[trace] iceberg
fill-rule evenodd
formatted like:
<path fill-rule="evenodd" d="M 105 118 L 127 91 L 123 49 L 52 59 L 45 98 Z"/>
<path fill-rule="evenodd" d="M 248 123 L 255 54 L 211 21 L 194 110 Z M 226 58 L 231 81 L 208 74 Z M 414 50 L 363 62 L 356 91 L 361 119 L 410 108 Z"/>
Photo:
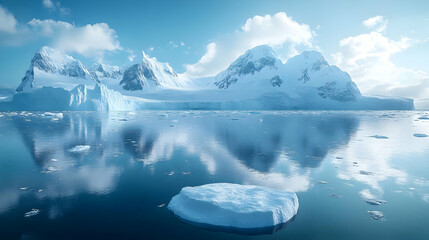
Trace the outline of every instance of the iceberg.
<path fill-rule="evenodd" d="M 0 111 L 34 110 L 41 111 L 125 111 L 148 110 L 410 110 L 414 109 L 414 99 L 402 98 L 388 98 L 363 96 L 349 75 L 334 65 L 330 65 L 320 53 L 315 51 L 305 51 L 283 63 L 270 46 L 262 45 L 249 50 L 237 59 L 224 71 L 212 77 L 189 79 L 184 74 L 177 74 L 169 64 L 160 62 L 155 57 L 149 57 L 143 52 L 142 61 L 123 70 L 116 66 L 97 64 L 91 69 L 84 66 L 81 61 L 49 47 L 44 47 L 35 54 L 27 71 L 13 94 L 0 98 Z"/>
<path fill-rule="evenodd" d="M 216 183 L 193 187 L 184 187 L 178 195 L 174 196 L 168 205 L 168 209 L 172 211 L 179 218 L 194 224 L 212 229 L 218 229 L 222 231 L 231 231 L 241 233 L 246 233 L 246 230 L 256 233 L 266 233 L 267 230 L 275 231 L 277 226 L 284 224 L 292 220 L 297 213 L 299 205 L 297 197 L 295 193 L 256 186 L 225 183 Z"/>
<path fill-rule="evenodd" d="M 76 146 L 70 149 L 69 148 L 69 152 L 78 153 L 86 152 L 86 151 L 90 150 L 90 146 L 88 145 L 76 145 Z"/>

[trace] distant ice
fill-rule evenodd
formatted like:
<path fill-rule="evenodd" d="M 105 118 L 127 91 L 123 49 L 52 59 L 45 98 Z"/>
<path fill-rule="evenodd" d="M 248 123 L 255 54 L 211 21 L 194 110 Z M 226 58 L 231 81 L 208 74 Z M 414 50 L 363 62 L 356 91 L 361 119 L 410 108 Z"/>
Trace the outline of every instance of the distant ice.
<path fill-rule="evenodd" d="M 26 213 L 25 213 L 24 217 L 31 217 L 36 215 L 40 213 L 40 210 L 38 209 L 32 209 L 32 210 Z"/>
<path fill-rule="evenodd" d="M 374 195 L 371 193 L 369 189 L 364 189 L 359 193 L 362 199 L 368 203 L 368 204 L 373 205 L 378 205 L 385 204 L 386 202 L 385 200 L 379 199 Z"/>
<path fill-rule="evenodd" d="M 184 187 L 179 194 L 173 197 L 168 206 L 169 209 L 176 215 L 183 219 L 191 222 L 216 226 L 230 227 L 242 229 L 246 229 L 270 227 L 287 222 L 293 218 L 297 213 L 299 205 L 297 197 L 295 193 L 256 186 L 225 183 L 216 183 L 193 187 Z"/>
<path fill-rule="evenodd" d="M 69 152 L 78 153 L 85 152 L 89 150 L 90 148 L 90 146 L 88 145 L 76 145 L 76 146 L 70 149 L 69 148 Z"/>
<path fill-rule="evenodd" d="M 423 138 L 428 137 L 428 136 L 429 135 L 420 133 L 416 133 L 412 135 L 415 137 L 419 137 Z"/>
<path fill-rule="evenodd" d="M 374 135 L 370 136 L 370 137 L 378 139 L 388 139 L 389 137 L 381 135 Z"/>
<path fill-rule="evenodd" d="M 383 212 L 379 211 L 368 211 L 369 215 L 370 214 L 373 219 L 378 220 L 382 220 L 384 219 L 384 215 Z"/>

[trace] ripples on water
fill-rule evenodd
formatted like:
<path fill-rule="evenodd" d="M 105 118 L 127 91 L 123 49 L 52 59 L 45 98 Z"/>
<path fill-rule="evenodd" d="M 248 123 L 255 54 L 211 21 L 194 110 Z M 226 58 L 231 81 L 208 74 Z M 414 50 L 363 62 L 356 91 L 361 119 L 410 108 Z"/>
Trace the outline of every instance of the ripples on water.
<path fill-rule="evenodd" d="M 185 186 L 193 186 L 216 182 L 226 182 L 256 185 L 296 192 L 300 200 L 300 210 L 294 221 L 288 224 L 287 228 L 270 235 L 257 236 L 262 238 L 341 239 L 354 238 L 377 239 L 428 239 L 429 209 L 429 138 L 423 136 L 429 133 L 429 114 L 424 112 L 304 112 L 190 111 L 150 111 L 101 114 L 90 112 L 45 113 L 41 112 L 16 112 L 0 113 L 0 239 L 49 239 L 133 238 L 233 239 L 250 237 L 205 230 L 180 222 L 166 209 L 165 204 Z M 23 216 L 33 209 L 41 210 L 37 215 Z"/>

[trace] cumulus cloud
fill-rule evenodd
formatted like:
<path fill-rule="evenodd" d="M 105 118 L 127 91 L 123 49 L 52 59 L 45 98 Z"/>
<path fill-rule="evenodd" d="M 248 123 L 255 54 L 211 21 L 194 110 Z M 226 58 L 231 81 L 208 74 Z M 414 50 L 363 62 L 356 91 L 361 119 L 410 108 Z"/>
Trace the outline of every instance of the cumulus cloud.
<path fill-rule="evenodd" d="M 388 20 L 382 16 L 376 16 L 363 21 L 363 25 L 369 28 L 374 28 L 377 32 L 381 32 L 385 30 L 387 28 Z"/>
<path fill-rule="evenodd" d="M 246 23 L 240 29 L 233 33 L 208 44 L 206 47 L 206 53 L 201 57 L 199 61 L 193 64 L 189 64 L 185 65 L 186 71 L 183 76 L 192 78 L 195 77 L 212 76 L 225 69 L 233 61 L 247 50 L 260 45 L 267 44 L 273 47 L 279 48 L 286 47 L 288 50 L 288 55 L 296 55 L 296 46 L 301 46 L 312 47 L 311 41 L 315 34 L 308 25 L 299 23 L 294 20 L 283 12 L 280 12 L 274 15 L 257 16 L 247 19 Z"/>
<path fill-rule="evenodd" d="M 54 47 L 60 50 L 71 53 L 76 53 L 88 57 L 94 57 L 92 56 L 100 57 L 107 51 L 113 51 L 122 49 L 117 38 L 116 32 L 105 23 L 90 24 L 83 26 L 76 26 L 67 22 L 53 20 L 49 19 L 45 20 L 33 19 L 27 24 L 32 32 L 41 36 L 44 37 L 50 38 Z"/>
<path fill-rule="evenodd" d="M 55 6 L 51 0 L 43 0 L 42 3 L 42 5 L 46 8 L 51 9 L 55 9 Z"/>
<path fill-rule="evenodd" d="M 375 31 L 345 38 L 339 42 L 340 49 L 337 53 L 333 54 L 334 63 L 344 70 L 348 72 L 364 94 L 407 97 L 418 98 L 426 92 L 418 90 L 418 86 L 426 85 L 422 80 L 429 77 L 425 72 L 413 70 L 396 66 L 392 59 L 395 54 L 402 52 L 411 47 L 414 42 L 411 38 L 403 37 L 398 40 L 394 40 L 387 37 L 381 33 L 379 27 Z M 379 20 L 371 20 L 372 18 L 367 20 L 367 26 L 375 26 Z"/>
<path fill-rule="evenodd" d="M 61 6 L 61 3 L 59 1 L 55 1 L 55 2 L 51 0 L 42 0 L 42 5 L 46 8 L 52 11 L 56 11 L 58 10 L 61 14 L 65 15 L 70 14 L 70 9 L 66 8 Z"/>
<path fill-rule="evenodd" d="M 16 32 L 17 21 L 16 20 L 14 16 L 5 8 L 1 5 L 0 6 L 0 32 L 8 33 L 12 33 Z"/>

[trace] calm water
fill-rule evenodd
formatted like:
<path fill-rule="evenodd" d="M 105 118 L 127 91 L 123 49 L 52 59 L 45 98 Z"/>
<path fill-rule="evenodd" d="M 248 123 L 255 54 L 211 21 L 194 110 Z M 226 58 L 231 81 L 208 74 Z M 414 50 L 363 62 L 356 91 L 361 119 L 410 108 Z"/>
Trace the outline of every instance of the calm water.
<path fill-rule="evenodd" d="M 65 112 L 62 117 L 38 112 L 0 113 L 0 239 L 429 239 L 429 138 L 412 136 L 417 133 L 429 134 L 429 120 L 424 119 L 428 112 L 270 112 L 154 111 L 148 112 L 99 114 Z M 298 215 L 287 227 L 270 235 L 248 236 L 206 230 L 181 222 L 164 205 L 185 186 L 193 186 L 216 182 L 225 182 L 257 185 L 297 192 L 300 203 Z M 77 145 L 90 145 L 89 151 L 74 154 L 68 150 Z M 385 216 L 379 220 L 374 220 L 367 211 L 381 211 Z M 40 214 L 26 218 L 24 214 L 34 208 L 40 209 Z M 380 205 L 368 204 L 367 199 L 379 200 Z"/>

